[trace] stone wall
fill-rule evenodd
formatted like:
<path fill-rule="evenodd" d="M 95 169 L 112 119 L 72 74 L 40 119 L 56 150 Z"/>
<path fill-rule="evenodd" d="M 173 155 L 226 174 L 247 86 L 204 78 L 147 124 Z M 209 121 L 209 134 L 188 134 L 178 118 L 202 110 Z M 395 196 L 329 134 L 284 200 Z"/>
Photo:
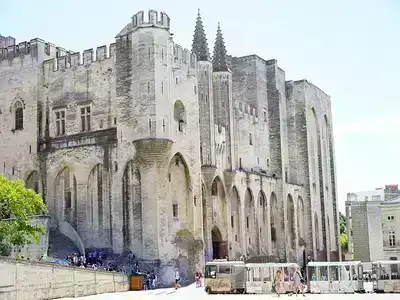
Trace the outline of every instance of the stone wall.
<path fill-rule="evenodd" d="M 52 264 L 38 263 L 18 262 L 11 260 L 2 260 L 0 263 L 0 277 L 2 278 L 0 286 L 0 300 L 13 299 L 23 300 L 28 299 L 52 299 L 68 297 L 79 297 L 104 293 L 129 291 L 129 281 L 127 276 L 119 273 L 100 271 L 62 266 Z"/>

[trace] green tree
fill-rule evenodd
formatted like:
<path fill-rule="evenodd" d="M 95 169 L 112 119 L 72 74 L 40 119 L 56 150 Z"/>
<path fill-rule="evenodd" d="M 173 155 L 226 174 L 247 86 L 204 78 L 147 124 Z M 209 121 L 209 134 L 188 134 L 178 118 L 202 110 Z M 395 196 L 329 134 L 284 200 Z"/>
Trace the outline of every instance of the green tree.
<path fill-rule="evenodd" d="M 6 255 L 11 246 L 19 246 L 21 247 L 34 242 L 38 243 L 40 240 L 40 234 L 45 234 L 46 232 L 42 225 L 33 225 L 31 221 L 32 216 L 47 212 L 47 209 L 40 194 L 35 193 L 33 190 L 26 188 L 21 180 L 10 180 L 0 174 L 0 255 Z"/>
<path fill-rule="evenodd" d="M 346 217 L 340 212 L 339 211 L 339 215 L 340 233 L 340 242 L 341 246 L 344 251 L 347 251 L 348 247 L 348 243 L 347 226 Z"/>
<path fill-rule="evenodd" d="M 346 217 L 340 212 L 339 211 L 339 216 L 340 230 L 340 234 L 347 233 L 347 226 Z"/>

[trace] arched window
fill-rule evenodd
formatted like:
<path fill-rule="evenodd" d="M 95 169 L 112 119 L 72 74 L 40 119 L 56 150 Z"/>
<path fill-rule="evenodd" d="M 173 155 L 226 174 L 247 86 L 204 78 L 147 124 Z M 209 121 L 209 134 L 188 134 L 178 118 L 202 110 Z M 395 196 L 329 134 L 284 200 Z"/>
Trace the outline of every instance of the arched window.
<path fill-rule="evenodd" d="M 21 102 L 19 101 L 15 103 L 14 108 L 15 127 L 15 130 L 23 130 L 23 107 Z"/>

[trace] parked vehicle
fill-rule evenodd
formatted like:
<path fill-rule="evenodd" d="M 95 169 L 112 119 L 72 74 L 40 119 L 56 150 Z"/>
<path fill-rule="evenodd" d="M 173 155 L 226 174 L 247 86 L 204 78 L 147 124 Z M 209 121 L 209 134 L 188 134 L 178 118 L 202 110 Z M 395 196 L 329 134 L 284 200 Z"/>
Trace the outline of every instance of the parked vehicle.
<path fill-rule="evenodd" d="M 245 293 L 245 263 L 241 261 L 216 260 L 211 262 L 207 262 L 205 268 L 205 272 L 204 276 L 205 280 L 205 290 L 208 294 L 215 293 Z"/>
<path fill-rule="evenodd" d="M 372 263 L 372 274 L 374 289 L 377 293 L 400 293 L 400 261 L 392 260 L 386 261 L 376 261 Z"/>
<path fill-rule="evenodd" d="M 294 263 L 251 263 L 246 265 L 246 293 L 251 294 L 268 294 L 273 292 L 273 288 L 275 276 L 277 270 L 281 270 L 284 275 L 284 279 L 283 286 L 284 290 L 288 293 L 294 292 L 294 288 L 293 275 L 297 268 L 299 268 L 298 264 Z"/>
<path fill-rule="evenodd" d="M 310 262 L 307 266 L 307 276 L 309 283 L 309 289 L 311 293 L 327 293 L 331 294 L 340 293 L 365 293 L 363 275 L 363 267 L 361 261 L 343 261 L 341 262 Z"/>

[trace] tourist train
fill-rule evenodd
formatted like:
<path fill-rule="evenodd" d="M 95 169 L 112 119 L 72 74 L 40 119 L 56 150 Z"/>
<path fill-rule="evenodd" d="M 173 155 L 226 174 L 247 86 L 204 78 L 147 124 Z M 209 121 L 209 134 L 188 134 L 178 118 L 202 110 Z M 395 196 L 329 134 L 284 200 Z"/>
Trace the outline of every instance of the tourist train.
<path fill-rule="evenodd" d="M 373 292 L 380 293 L 400 293 L 400 272 L 399 274 L 400 261 L 378 261 L 372 262 L 372 268 L 371 272 L 364 270 L 363 263 L 359 261 L 342 261 L 340 262 L 309 262 L 303 270 L 305 278 L 305 283 L 307 291 L 314 294 L 345 294 Z M 233 293 L 236 294 L 265 294 L 274 293 L 274 280 L 276 272 L 280 269 L 283 274 L 283 288 L 286 293 L 295 293 L 295 288 L 293 274 L 300 266 L 295 263 L 246 263 L 242 261 L 215 260 L 206 263 L 205 270 L 205 291 L 209 294 Z"/>

